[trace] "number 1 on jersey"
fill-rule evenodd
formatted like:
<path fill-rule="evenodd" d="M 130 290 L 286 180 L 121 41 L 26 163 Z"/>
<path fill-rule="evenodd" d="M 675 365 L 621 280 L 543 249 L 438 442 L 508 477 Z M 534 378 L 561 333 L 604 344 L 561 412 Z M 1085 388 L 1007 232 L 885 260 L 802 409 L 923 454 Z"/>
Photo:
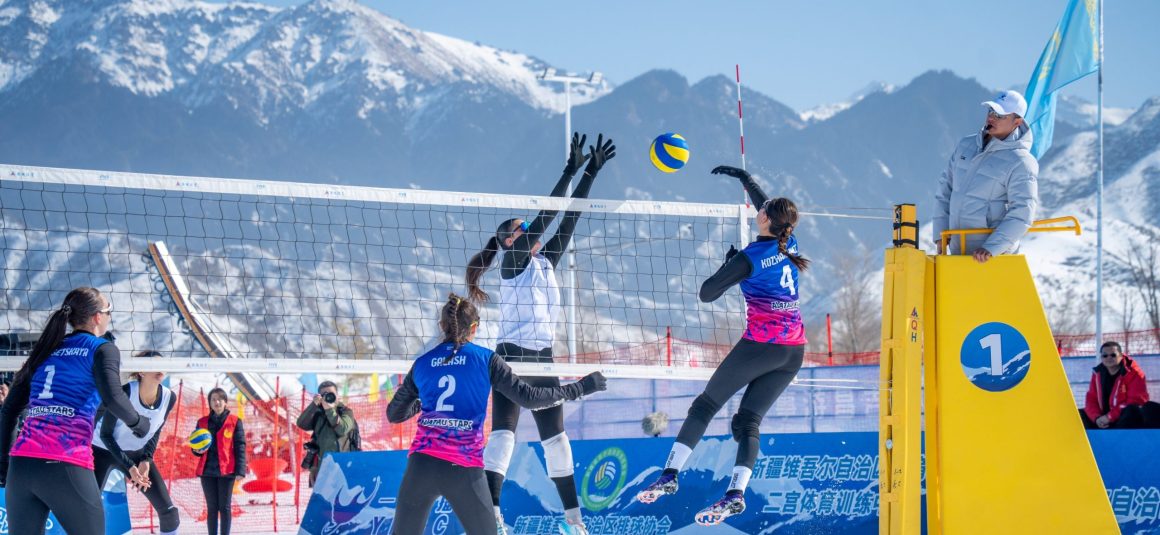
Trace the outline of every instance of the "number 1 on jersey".
<path fill-rule="evenodd" d="M 38 399 L 53 399 L 53 394 L 51 388 L 55 373 L 55 365 L 48 365 L 45 369 L 47 375 L 42 392 L 38 395 Z"/>

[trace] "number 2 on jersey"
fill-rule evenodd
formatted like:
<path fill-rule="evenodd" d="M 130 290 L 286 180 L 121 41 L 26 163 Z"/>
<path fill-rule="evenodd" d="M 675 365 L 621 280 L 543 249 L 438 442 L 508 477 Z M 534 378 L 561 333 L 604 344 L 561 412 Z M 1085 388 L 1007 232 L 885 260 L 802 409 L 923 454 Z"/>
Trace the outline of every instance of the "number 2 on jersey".
<path fill-rule="evenodd" d="M 454 405 L 445 402 L 455 392 L 456 386 L 455 376 L 451 375 L 443 375 L 438 382 L 438 387 L 442 389 L 447 389 L 437 398 L 436 410 L 441 412 L 448 411 L 454 411 Z"/>
<path fill-rule="evenodd" d="M 792 271 L 789 265 L 783 266 L 780 282 L 781 287 L 788 289 L 791 296 L 796 294 L 796 289 L 794 283 Z"/>

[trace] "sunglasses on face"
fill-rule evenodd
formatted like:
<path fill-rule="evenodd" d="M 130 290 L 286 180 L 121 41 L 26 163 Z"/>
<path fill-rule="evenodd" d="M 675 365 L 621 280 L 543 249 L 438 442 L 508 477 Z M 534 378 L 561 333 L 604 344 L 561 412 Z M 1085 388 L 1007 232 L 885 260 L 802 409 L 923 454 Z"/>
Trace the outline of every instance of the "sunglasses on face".
<path fill-rule="evenodd" d="M 1015 115 L 1014 113 L 1006 114 L 999 114 L 992 109 L 988 111 L 988 116 L 997 120 L 1004 120 L 1009 118 Z"/>
<path fill-rule="evenodd" d="M 102 314 L 111 315 L 112 308 L 111 304 L 105 308 L 98 311 L 98 314 Z"/>
<path fill-rule="evenodd" d="M 1101 357 L 1104 358 L 1114 358 L 1118 356 L 1118 354 L 1116 353 L 1101 353 Z"/>
<path fill-rule="evenodd" d="M 524 220 L 513 231 L 517 230 L 527 233 L 530 228 L 530 222 L 526 220 Z"/>

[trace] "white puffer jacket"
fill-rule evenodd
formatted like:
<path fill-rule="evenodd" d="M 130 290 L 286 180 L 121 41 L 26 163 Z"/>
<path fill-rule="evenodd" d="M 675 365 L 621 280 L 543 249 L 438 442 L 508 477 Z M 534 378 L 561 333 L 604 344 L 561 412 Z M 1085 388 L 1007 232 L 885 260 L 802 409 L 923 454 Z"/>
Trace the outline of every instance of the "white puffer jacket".
<path fill-rule="evenodd" d="M 1038 207 L 1038 192 L 1037 185 L 1038 163 L 1031 153 L 1032 135 L 1027 126 L 1022 125 L 1004 140 L 993 139 L 983 148 L 983 132 L 963 138 L 950 157 L 947 168 L 942 174 L 935 197 L 936 207 L 933 220 L 934 238 L 938 242 L 942 230 L 955 229 L 984 228 L 996 229 L 992 234 L 968 236 L 965 250 L 968 255 L 981 246 L 994 255 L 1017 252 L 1020 241 L 1035 218 Z M 952 238 L 949 248 L 952 254 L 961 252 L 958 239 Z"/>

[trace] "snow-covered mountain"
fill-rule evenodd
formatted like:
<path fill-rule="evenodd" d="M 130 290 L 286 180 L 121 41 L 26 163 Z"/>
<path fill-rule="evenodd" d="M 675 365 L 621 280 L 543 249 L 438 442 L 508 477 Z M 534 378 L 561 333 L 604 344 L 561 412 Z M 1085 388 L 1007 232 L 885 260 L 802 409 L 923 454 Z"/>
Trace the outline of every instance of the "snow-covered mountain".
<path fill-rule="evenodd" d="M 184 0 L 8 0 L 0 3 L 0 91 L 6 91 L 55 64 L 79 64 L 89 67 L 93 76 L 105 84 L 150 98 L 168 94 L 192 110 L 222 99 L 267 121 L 277 114 L 311 107 L 340 92 L 344 99 L 363 99 L 362 116 L 376 106 L 388 105 L 406 109 L 419 108 L 438 96 L 443 85 L 462 83 L 502 91 L 535 108 L 560 113 L 565 105 L 561 88 L 540 83 L 535 77 L 549 65 L 533 57 L 411 28 L 353 0 L 317 0 L 284 10 L 246 2 L 221 4 Z M 581 104 L 608 92 L 608 84 L 577 87 L 572 101 Z"/>
<path fill-rule="evenodd" d="M 213 4 L 188 0 L 0 0 L 0 162 L 47 166 L 483 192 L 545 194 L 560 172 L 562 88 L 538 82 L 535 75 L 549 65 L 526 53 L 505 51 L 415 29 L 349 0 L 317 0 L 284 10 L 252 3 Z M 899 87 L 874 82 L 841 105 L 803 115 L 762 93 L 745 89 L 747 163 L 770 194 L 793 197 L 804 210 L 887 217 L 892 203 L 915 202 L 927 222 L 935 183 L 955 142 L 981 125 L 981 103 L 993 90 L 947 71 L 930 71 Z M 738 164 L 735 85 L 724 75 L 691 82 L 673 70 L 657 69 L 620 84 L 573 88 L 574 129 L 613 136 L 620 148 L 593 188 L 593 198 L 737 202 L 742 196 L 737 182 L 707 173 L 718 164 Z M 1040 180 L 1044 216 L 1076 213 L 1084 223 L 1085 237 L 1049 247 L 1063 236 L 1032 236 L 1026 250 L 1047 249 L 1031 258 L 1042 284 L 1066 294 L 1092 277 L 1086 253 L 1067 253 L 1091 239 L 1093 140 L 1083 101 L 1062 98 L 1056 146 L 1044 159 Z M 1152 220 L 1160 211 L 1155 154 L 1160 145 L 1156 103 L 1151 101 L 1120 125 L 1107 130 L 1108 226 L 1129 225 L 1116 238 L 1157 230 Z M 810 216 L 799 226 L 799 237 L 816 267 L 807 276 L 812 311 L 824 312 L 842 256 L 871 254 L 889 240 L 889 222 Z M 689 140 L 692 158 L 680 173 L 664 174 L 653 168 L 646 153 L 651 139 L 663 132 L 679 132 Z M 37 279 L 45 287 L 69 282 Z M 1122 112 L 1106 113 L 1110 125 Z M 1124 280 L 1120 269 L 1109 277 Z"/>
<path fill-rule="evenodd" d="M 858 91 L 852 94 L 841 102 L 819 105 L 813 108 L 801 112 L 800 116 L 802 120 L 807 122 L 814 121 L 823 121 L 842 111 L 847 109 L 868 96 L 875 93 L 892 93 L 895 89 L 895 85 L 883 82 L 875 81 L 868 84 Z"/>

